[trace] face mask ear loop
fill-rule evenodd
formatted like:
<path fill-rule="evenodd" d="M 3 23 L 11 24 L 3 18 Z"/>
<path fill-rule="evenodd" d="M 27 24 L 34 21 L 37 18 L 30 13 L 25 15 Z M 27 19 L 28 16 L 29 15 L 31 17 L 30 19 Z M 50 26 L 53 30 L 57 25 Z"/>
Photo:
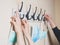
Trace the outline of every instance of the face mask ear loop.
<path fill-rule="evenodd" d="M 47 26 L 46 23 L 44 16 L 46 11 L 45 9 L 44 12 L 42 19 L 43 17 L 43 21 L 46 26 Z M 45 45 L 46 40 L 45 39 L 44 37 L 44 45 Z M 44 29 L 43 30 L 44 32 Z"/>
<path fill-rule="evenodd" d="M 47 21 L 45 21 L 46 26 L 47 30 L 48 34 L 47 32 L 49 40 L 50 41 L 50 45 L 52 45 L 51 39 L 49 31 L 49 25 Z"/>
<path fill-rule="evenodd" d="M 8 36 L 8 39 L 12 28 L 11 25 L 12 27 L 12 25 L 10 23 L 10 28 Z M 13 14 L 13 7 L 12 9 L 12 16 Z"/>
<path fill-rule="evenodd" d="M 9 40 L 9 36 L 11 31 L 11 25 L 10 27 L 9 34 L 8 33 L 8 38 Z"/>

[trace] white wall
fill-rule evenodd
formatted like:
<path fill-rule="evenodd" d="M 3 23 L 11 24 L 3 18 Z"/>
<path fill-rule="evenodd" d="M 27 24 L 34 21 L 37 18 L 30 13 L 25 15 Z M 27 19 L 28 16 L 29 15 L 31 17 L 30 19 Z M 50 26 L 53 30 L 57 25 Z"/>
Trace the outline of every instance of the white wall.
<path fill-rule="evenodd" d="M 57 26 L 60 28 L 60 19 L 59 21 L 60 17 L 60 0 L 55 0 L 55 18 L 56 22 L 55 20 Z"/>
<path fill-rule="evenodd" d="M 17 8 L 17 0 L 0 0 L 0 45 L 9 45 L 7 44 L 8 40 L 8 36 L 10 28 L 10 24 L 9 21 L 10 23 L 10 18 L 12 15 L 12 8 L 15 8 L 13 9 Z M 34 8 L 37 4 L 39 10 L 40 7 L 41 8 L 45 9 L 49 15 L 53 16 L 54 14 L 54 1 L 52 0 L 30 0 L 31 1 L 29 2 L 29 0 L 28 0 L 27 1 L 27 3 L 26 0 L 24 0 L 26 3 L 27 4 L 25 7 L 27 11 L 27 8 L 26 7 L 30 4 L 28 3 L 32 3 L 32 5 L 35 5 L 31 8 L 35 9 Z M 53 17 L 53 19 L 54 19 L 54 18 Z"/>
<path fill-rule="evenodd" d="M 16 7 L 16 0 L 0 0 L 0 45 L 7 45 L 8 37 L 9 29 L 10 31 L 9 24 L 9 20 L 11 19 L 9 19 L 12 14 L 12 8 Z"/>

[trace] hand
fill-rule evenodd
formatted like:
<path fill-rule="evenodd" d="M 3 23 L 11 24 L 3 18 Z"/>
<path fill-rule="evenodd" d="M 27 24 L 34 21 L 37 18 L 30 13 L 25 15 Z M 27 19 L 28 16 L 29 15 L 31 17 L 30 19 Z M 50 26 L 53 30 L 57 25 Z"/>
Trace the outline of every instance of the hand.
<path fill-rule="evenodd" d="M 22 29 L 25 35 L 25 36 L 29 36 L 29 24 L 27 20 L 22 20 Z"/>
<path fill-rule="evenodd" d="M 22 26 L 23 32 L 27 38 L 30 44 L 31 45 L 35 45 L 35 43 L 33 42 L 31 37 L 29 33 L 29 28 L 30 28 L 29 24 L 27 20 L 22 20 L 22 22 L 23 28 Z"/>
<path fill-rule="evenodd" d="M 18 12 L 16 10 L 16 14 L 10 18 L 12 19 L 11 22 L 12 27 L 13 26 L 16 33 L 20 32 L 21 29 L 22 31 L 21 26 L 21 20 L 20 20 Z"/>
<path fill-rule="evenodd" d="M 52 22 L 52 18 L 48 15 L 46 15 L 48 14 L 44 15 L 45 19 L 50 22 L 51 20 Z"/>
<path fill-rule="evenodd" d="M 44 15 L 45 19 L 49 22 L 52 28 L 55 28 L 56 26 L 54 22 L 53 22 L 51 17 L 48 15 Z"/>

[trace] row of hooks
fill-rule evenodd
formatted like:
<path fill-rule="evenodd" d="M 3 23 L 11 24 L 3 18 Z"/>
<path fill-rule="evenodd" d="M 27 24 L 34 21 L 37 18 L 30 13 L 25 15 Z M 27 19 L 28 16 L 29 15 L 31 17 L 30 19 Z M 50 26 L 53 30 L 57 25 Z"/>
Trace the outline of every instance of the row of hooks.
<path fill-rule="evenodd" d="M 31 20 L 31 19 L 40 21 L 45 19 L 43 18 L 45 14 L 46 10 L 44 10 L 44 12 L 41 16 L 42 10 L 43 9 L 40 9 L 40 13 L 38 14 L 36 15 L 38 15 L 36 19 L 35 16 L 35 15 L 37 11 L 37 7 L 35 7 L 35 10 L 32 16 L 30 17 L 29 18 L 29 14 L 31 10 L 31 3 L 29 9 L 27 12 L 27 13 L 22 15 L 22 18 L 21 15 L 19 15 L 22 20 L 25 16 L 27 19 L 27 20 Z M 21 9 L 20 7 L 19 12 L 22 12 L 23 4 L 23 2 L 21 2 Z M 41 18 L 40 19 L 40 17 L 41 17 Z"/>

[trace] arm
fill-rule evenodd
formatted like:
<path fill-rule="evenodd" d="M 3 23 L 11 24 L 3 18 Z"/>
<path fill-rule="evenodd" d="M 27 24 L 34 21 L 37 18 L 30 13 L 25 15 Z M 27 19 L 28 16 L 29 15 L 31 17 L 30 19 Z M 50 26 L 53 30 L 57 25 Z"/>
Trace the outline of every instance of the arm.
<path fill-rule="evenodd" d="M 31 36 L 29 35 L 27 36 L 26 34 L 26 36 L 28 40 L 30 45 L 35 45 L 32 40 Z"/>
<path fill-rule="evenodd" d="M 17 33 L 17 45 L 25 45 L 23 36 L 22 32 L 18 32 L 20 33 Z"/>
<path fill-rule="evenodd" d="M 19 17 L 18 12 L 15 13 L 17 14 L 11 17 L 12 21 L 11 19 L 11 25 L 13 25 L 14 29 L 15 33 L 16 31 L 17 37 L 17 45 L 25 45 L 23 37 L 22 29 L 21 25 L 22 27 L 21 22 L 21 21 Z"/>
<path fill-rule="evenodd" d="M 23 32 L 26 37 L 27 38 L 30 45 L 35 45 L 33 42 L 31 37 L 29 33 L 29 26 L 30 28 L 28 21 L 26 20 L 24 20 L 22 21 L 23 25 Z"/>
<path fill-rule="evenodd" d="M 60 31 L 52 20 L 50 16 L 46 15 L 43 16 L 46 18 L 46 19 L 50 24 L 54 33 L 56 36 L 59 42 L 60 42 Z"/>
<path fill-rule="evenodd" d="M 55 33 L 56 36 L 59 42 L 60 42 L 60 30 L 56 27 L 54 28 L 52 28 L 54 33 Z"/>

